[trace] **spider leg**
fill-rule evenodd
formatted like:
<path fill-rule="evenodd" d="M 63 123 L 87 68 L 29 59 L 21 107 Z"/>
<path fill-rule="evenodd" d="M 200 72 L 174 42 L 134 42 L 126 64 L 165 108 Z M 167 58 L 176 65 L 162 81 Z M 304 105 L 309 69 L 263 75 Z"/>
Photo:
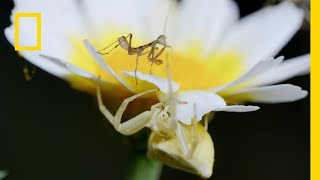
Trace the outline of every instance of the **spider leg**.
<path fill-rule="evenodd" d="M 127 135 L 132 134 L 141 129 L 149 122 L 148 118 L 150 114 L 150 111 L 146 111 L 129 120 L 124 123 L 121 123 L 121 119 L 123 114 L 127 107 L 129 103 L 137 98 L 146 94 L 158 91 L 157 89 L 153 89 L 155 90 L 150 90 L 137 94 L 125 99 L 120 106 L 116 113 L 114 117 L 114 124 L 113 124 L 116 130 L 123 134 Z"/>
<path fill-rule="evenodd" d="M 201 132 L 200 137 L 198 133 L 199 133 L 197 129 L 197 123 L 193 124 L 192 137 L 191 146 L 189 151 L 187 155 L 186 154 L 186 158 L 191 159 L 193 155 L 199 143 L 200 143 L 204 136 L 207 131 L 208 127 L 208 118 L 206 115 L 204 118 L 204 126 Z"/>
<path fill-rule="evenodd" d="M 111 113 L 104 105 L 102 99 L 100 87 L 99 82 L 100 84 L 100 80 L 97 80 L 97 97 L 98 105 L 99 109 L 101 112 L 109 122 L 113 125 L 114 123 L 114 117 Z"/>
<path fill-rule="evenodd" d="M 158 90 L 149 90 L 132 96 L 124 100 L 117 111 L 116 115 L 114 117 L 110 112 L 104 105 L 102 100 L 101 91 L 99 85 L 97 87 L 97 96 L 98 104 L 99 108 L 102 113 L 115 128 L 116 130 L 122 134 L 127 135 L 131 135 L 144 128 L 149 121 L 150 117 L 150 111 L 146 111 L 138 115 L 131 119 L 130 119 L 123 123 L 121 123 L 121 119 L 123 114 L 126 109 L 127 105 L 132 101 L 139 97 L 149 93 L 155 92 Z"/>
<path fill-rule="evenodd" d="M 181 150 L 183 155 L 187 155 L 189 151 L 188 148 L 186 138 L 183 127 L 178 123 L 176 123 L 177 127 L 176 125 L 176 134 L 178 142 L 179 147 L 180 145 L 180 150 Z"/>
<path fill-rule="evenodd" d="M 170 64 L 168 60 L 169 58 L 168 53 L 166 57 L 167 59 L 167 71 L 168 85 L 169 93 L 168 91 L 169 107 L 170 107 L 169 110 L 168 110 L 171 115 L 171 118 L 169 118 L 168 127 L 166 127 L 170 130 L 175 130 L 175 134 L 177 138 L 178 144 L 183 155 L 187 155 L 189 150 L 188 149 L 185 133 L 182 125 L 179 123 L 178 122 L 176 114 L 176 106 L 177 100 L 175 96 L 174 95 L 174 90 L 173 92 L 171 73 L 170 68 Z"/>
<path fill-rule="evenodd" d="M 194 111 L 195 115 L 192 119 L 192 126 L 191 133 L 189 137 L 191 146 L 186 156 L 187 160 L 188 159 L 192 158 L 192 156 L 194 153 L 199 142 L 198 139 L 199 141 L 198 127 L 197 123 L 196 110 L 196 106 L 194 103 Z"/>
<path fill-rule="evenodd" d="M 198 140 L 201 141 L 203 138 L 208 129 L 208 115 L 205 115 L 204 120 L 204 127 Z"/>

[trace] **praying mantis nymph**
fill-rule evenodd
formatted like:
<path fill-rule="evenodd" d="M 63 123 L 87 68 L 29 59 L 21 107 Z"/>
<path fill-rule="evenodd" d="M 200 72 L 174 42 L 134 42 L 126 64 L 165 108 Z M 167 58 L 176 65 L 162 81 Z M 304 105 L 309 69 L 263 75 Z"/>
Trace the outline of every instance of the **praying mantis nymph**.
<path fill-rule="evenodd" d="M 150 73 L 151 75 L 151 68 L 153 64 L 160 65 L 164 62 L 158 58 L 162 55 L 166 48 L 172 48 L 171 46 L 167 45 L 166 40 L 167 39 L 165 33 L 159 36 L 156 40 L 152 41 L 149 43 L 136 47 L 132 47 L 132 33 L 129 33 L 129 35 L 125 37 L 126 36 L 121 36 L 117 38 L 117 40 L 101 50 L 103 51 L 109 48 L 113 45 L 116 44 L 113 48 L 108 51 L 104 53 L 98 51 L 98 53 L 102 55 L 106 55 L 110 53 L 111 51 L 115 49 L 120 45 L 120 47 L 128 52 L 128 55 L 136 55 L 135 73 L 136 83 L 137 84 L 138 84 L 137 77 L 137 72 L 139 57 L 148 54 L 147 58 L 149 63 L 150 62 L 151 62 Z M 172 2 L 170 6 L 168 14 L 165 21 L 164 30 L 165 31 L 169 13 L 173 4 L 174 0 L 172 0 Z M 157 45 L 161 45 L 163 46 L 159 51 L 159 47 L 157 47 Z"/>
<path fill-rule="evenodd" d="M 162 60 L 158 59 L 162 54 L 167 47 L 171 48 L 170 46 L 166 44 L 166 37 L 165 35 L 161 35 L 155 40 L 149 43 L 142 45 L 138 47 L 132 47 L 132 33 L 130 33 L 127 37 L 123 36 L 119 37 L 117 41 L 108 46 L 103 49 L 104 50 L 108 48 L 112 45 L 116 43 L 117 43 L 117 45 L 106 53 L 98 52 L 99 54 L 104 55 L 108 54 L 113 50 L 119 46 L 128 52 L 128 55 L 137 55 L 136 57 L 136 61 L 135 74 L 136 74 L 139 57 L 148 54 L 147 59 L 148 57 L 148 61 L 157 65 L 161 65 L 163 62 Z M 163 46 L 159 52 L 158 53 L 159 48 L 157 46 L 158 44 L 163 45 Z M 147 51 L 146 51 L 149 47 L 151 49 Z M 126 39 L 129 38 L 129 41 Z"/>

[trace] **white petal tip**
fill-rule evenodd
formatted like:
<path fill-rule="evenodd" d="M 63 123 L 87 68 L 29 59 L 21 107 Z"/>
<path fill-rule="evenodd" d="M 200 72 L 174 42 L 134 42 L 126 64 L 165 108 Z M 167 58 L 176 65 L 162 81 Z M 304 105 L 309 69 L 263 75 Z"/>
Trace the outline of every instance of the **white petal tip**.
<path fill-rule="evenodd" d="M 85 47 L 88 51 L 92 51 L 93 46 L 91 44 L 88 40 L 89 39 L 85 39 L 84 38 L 83 43 L 85 46 Z"/>
<path fill-rule="evenodd" d="M 250 106 L 238 105 L 229 105 L 231 106 L 226 106 L 226 107 L 215 110 L 216 111 L 234 112 L 250 112 L 259 110 L 261 108 L 258 106 L 254 106 L 248 105 Z"/>
<path fill-rule="evenodd" d="M 73 65 L 64 60 L 57 58 L 49 56 L 43 54 L 39 54 L 39 57 L 42 58 L 43 58 L 51 62 L 56 64 L 57 65 L 62 67 L 79 76 L 90 79 L 97 80 L 98 78 L 94 75 L 87 71 L 83 69 Z"/>
<path fill-rule="evenodd" d="M 142 72 L 137 71 L 136 74 L 136 78 L 140 80 L 148 82 L 152 84 L 153 84 L 158 87 L 160 91 L 166 94 L 170 93 L 169 92 L 169 84 L 167 79 L 161 78 L 153 75 L 141 73 Z M 175 82 L 172 81 L 172 86 L 173 92 L 176 92 L 180 87 L 180 85 Z M 135 72 L 123 71 L 122 74 L 126 76 L 135 77 Z"/>
<path fill-rule="evenodd" d="M 249 97 L 249 99 L 243 99 L 245 100 L 253 102 L 264 103 L 283 103 L 296 101 L 306 97 L 309 93 L 301 88 L 301 87 L 289 84 L 278 84 L 280 85 L 276 85 L 260 87 L 244 89 L 233 94 L 232 96 L 245 97 Z"/>

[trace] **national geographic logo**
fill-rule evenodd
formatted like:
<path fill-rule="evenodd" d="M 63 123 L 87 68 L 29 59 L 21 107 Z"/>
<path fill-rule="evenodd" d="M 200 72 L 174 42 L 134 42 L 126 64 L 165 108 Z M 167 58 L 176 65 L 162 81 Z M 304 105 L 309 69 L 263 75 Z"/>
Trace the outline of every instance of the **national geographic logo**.
<path fill-rule="evenodd" d="M 41 50 L 41 13 L 37 13 L 31 12 L 33 13 L 15 13 L 14 18 L 14 36 L 15 38 L 14 43 L 15 49 L 16 51 L 21 50 L 31 50 L 29 51 Z M 30 36 L 30 34 L 29 33 L 27 38 L 26 35 L 22 34 L 21 35 L 19 29 L 23 29 L 21 28 L 28 28 L 28 31 L 32 31 L 34 35 L 35 36 Z M 33 42 L 30 44 L 26 44 L 26 40 L 25 42 L 24 39 L 28 39 L 29 37 L 29 42 Z"/>

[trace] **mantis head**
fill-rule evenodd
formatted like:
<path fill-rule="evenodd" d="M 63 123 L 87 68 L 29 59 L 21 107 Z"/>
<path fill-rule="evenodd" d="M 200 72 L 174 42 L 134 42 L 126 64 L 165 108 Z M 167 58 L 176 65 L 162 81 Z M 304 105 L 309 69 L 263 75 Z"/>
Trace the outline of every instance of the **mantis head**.
<path fill-rule="evenodd" d="M 165 35 L 161 35 L 157 38 L 157 42 L 162 45 L 166 46 L 166 36 Z"/>

